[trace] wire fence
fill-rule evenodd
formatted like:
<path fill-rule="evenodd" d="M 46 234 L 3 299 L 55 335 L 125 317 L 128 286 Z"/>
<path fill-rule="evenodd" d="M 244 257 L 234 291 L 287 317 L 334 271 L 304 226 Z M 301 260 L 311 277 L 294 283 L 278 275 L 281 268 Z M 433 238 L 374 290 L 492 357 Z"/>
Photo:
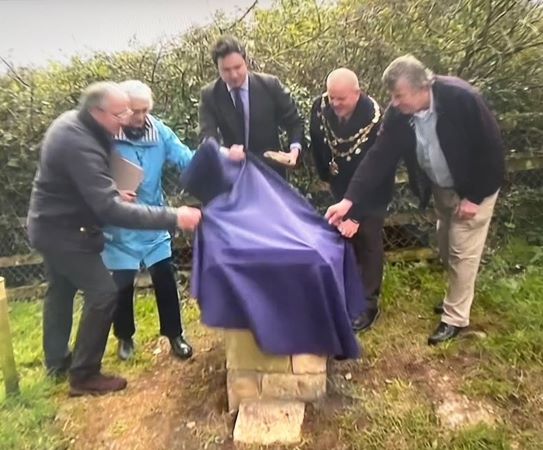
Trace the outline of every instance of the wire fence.
<path fill-rule="evenodd" d="M 522 233 L 525 238 L 534 242 L 541 242 L 543 234 L 543 153 L 512 155 L 508 158 L 508 177 L 500 195 L 489 239 L 489 249 L 496 248 L 514 233 Z M 18 300 L 40 297 L 46 288 L 44 270 L 41 257 L 30 248 L 26 237 L 25 220 L 27 201 L 17 201 L 0 214 L 0 225 L 4 232 L 0 239 L 0 276 L 5 278 L 9 297 Z M 385 250 L 389 261 L 400 261 L 431 258 L 435 257 L 435 216 L 431 207 L 424 211 L 420 211 L 416 200 L 408 189 L 405 174 L 400 171 L 394 198 L 390 207 L 384 231 Z M 331 194 L 319 183 L 306 182 L 315 176 L 307 165 L 294 180 L 294 184 L 322 213 L 333 201 Z M 190 272 L 192 256 L 190 237 L 181 235 L 173 241 L 173 261 L 179 273 L 181 282 L 185 282 Z M 164 176 L 164 189 L 171 205 L 177 206 L 186 202 L 177 182 L 178 175 L 167 171 Z"/>

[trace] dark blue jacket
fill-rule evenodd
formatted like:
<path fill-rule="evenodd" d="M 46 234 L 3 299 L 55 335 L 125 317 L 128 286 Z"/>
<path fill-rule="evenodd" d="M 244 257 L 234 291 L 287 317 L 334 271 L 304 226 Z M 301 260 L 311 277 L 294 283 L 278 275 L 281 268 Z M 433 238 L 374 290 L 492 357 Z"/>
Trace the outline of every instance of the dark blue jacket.
<path fill-rule="evenodd" d="M 483 199 L 495 193 L 503 183 L 505 171 L 504 146 L 497 121 L 479 91 L 468 83 L 456 77 L 436 76 L 432 89 L 438 117 L 436 126 L 440 144 L 454 181 L 454 188 L 459 196 L 477 204 L 481 203 Z M 410 186 L 421 202 L 422 207 L 427 204 L 431 191 L 431 182 L 418 164 L 416 152 L 416 137 L 412 117 L 389 105 L 375 143 L 357 169 L 344 196 L 355 203 L 357 213 L 363 214 L 364 206 L 359 200 L 367 197 L 379 187 L 382 181 L 394 173 L 400 160 L 404 158 L 409 175 Z"/>

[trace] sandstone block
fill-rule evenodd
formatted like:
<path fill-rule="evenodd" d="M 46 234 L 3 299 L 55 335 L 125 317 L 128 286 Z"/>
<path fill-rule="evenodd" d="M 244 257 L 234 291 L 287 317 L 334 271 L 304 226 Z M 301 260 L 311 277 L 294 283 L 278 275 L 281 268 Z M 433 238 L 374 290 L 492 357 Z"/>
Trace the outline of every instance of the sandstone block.
<path fill-rule="evenodd" d="M 292 368 L 294 374 L 315 374 L 326 373 L 327 363 L 327 358 L 322 356 L 317 355 L 305 354 L 301 354 L 297 355 L 292 355 Z"/>
<path fill-rule="evenodd" d="M 227 383 L 228 407 L 230 412 L 238 410 L 241 401 L 246 400 L 255 400 L 260 397 L 261 383 L 261 376 L 259 373 L 252 371 L 237 371 L 229 370 L 227 373 Z"/>
<path fill-rule="evenodd" d="M 303 421 L 305 409 L 305 405 L 301 402 L 267 401 L 248 402 L 244 401 L 240 406 L 233 433 L 234 441 L 249 444 L 269 445 L 274 443 L 279 444 L 294 444 L 300 442 L 301 438 L 301 429 Z"/>
<path fill-rule="evenodd" d="M 247 330 L 225 330 L 224 334 L 225 338 L 227 369 L 232 370 L 253 370 L 261 372 L 278 373 L 290 373 L 292 369 L 290 356 L 279 356 L 266 354 L 260 350 L 251 332 Z"/>
<path fill-rule="evenodd" d="M 326 393 L 326 373 L 321 374 L 307 374 L 303 375 L 287 374 L 264 374 L 262 378 L 262 398 L 289 400 L 298 400 L 308 402 L 315 401 L 323 397 Z"/>

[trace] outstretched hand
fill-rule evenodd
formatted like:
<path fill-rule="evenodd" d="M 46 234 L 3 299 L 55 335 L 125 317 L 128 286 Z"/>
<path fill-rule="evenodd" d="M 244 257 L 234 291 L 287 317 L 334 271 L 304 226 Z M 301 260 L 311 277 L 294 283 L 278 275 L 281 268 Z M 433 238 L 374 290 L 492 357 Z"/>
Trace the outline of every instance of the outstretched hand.
<path fill-rule="evenodd" d="M 344 199 L 340 201 L 340 202 L 330 206 L 326 212 L 325 217 L 331 225 L 338 227 L 343 219 L 351 208 L 353 203 L 350 200 Z"/>

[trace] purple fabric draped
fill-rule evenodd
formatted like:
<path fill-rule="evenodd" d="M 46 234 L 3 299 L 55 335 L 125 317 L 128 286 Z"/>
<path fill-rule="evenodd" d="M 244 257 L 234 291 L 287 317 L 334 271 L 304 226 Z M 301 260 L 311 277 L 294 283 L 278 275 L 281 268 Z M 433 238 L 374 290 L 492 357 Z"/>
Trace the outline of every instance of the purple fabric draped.
<path fill-rule="evenodd" d="M 185 190 L 200 198 L 204 203 L 202 223 L 197 232 L 193 249 L 192 294 L 199 302 L 203 322 L 210 327 L 250 329 L 261 348 L 267 353 L 283 355 L 305 353 L 330 355 L 340 358 L 355 358 L 360 356 L 360 348 L 351 327 L 351 320 L 359 316 L 364 310 L 363 288 L 352 247 L 317 212 L 300 194 L 265 164 L 250 155 L 244 163 L 234 163 L 219 153 L 215 141 L 206 141 L 197 152 L 183 179 Z"/>

